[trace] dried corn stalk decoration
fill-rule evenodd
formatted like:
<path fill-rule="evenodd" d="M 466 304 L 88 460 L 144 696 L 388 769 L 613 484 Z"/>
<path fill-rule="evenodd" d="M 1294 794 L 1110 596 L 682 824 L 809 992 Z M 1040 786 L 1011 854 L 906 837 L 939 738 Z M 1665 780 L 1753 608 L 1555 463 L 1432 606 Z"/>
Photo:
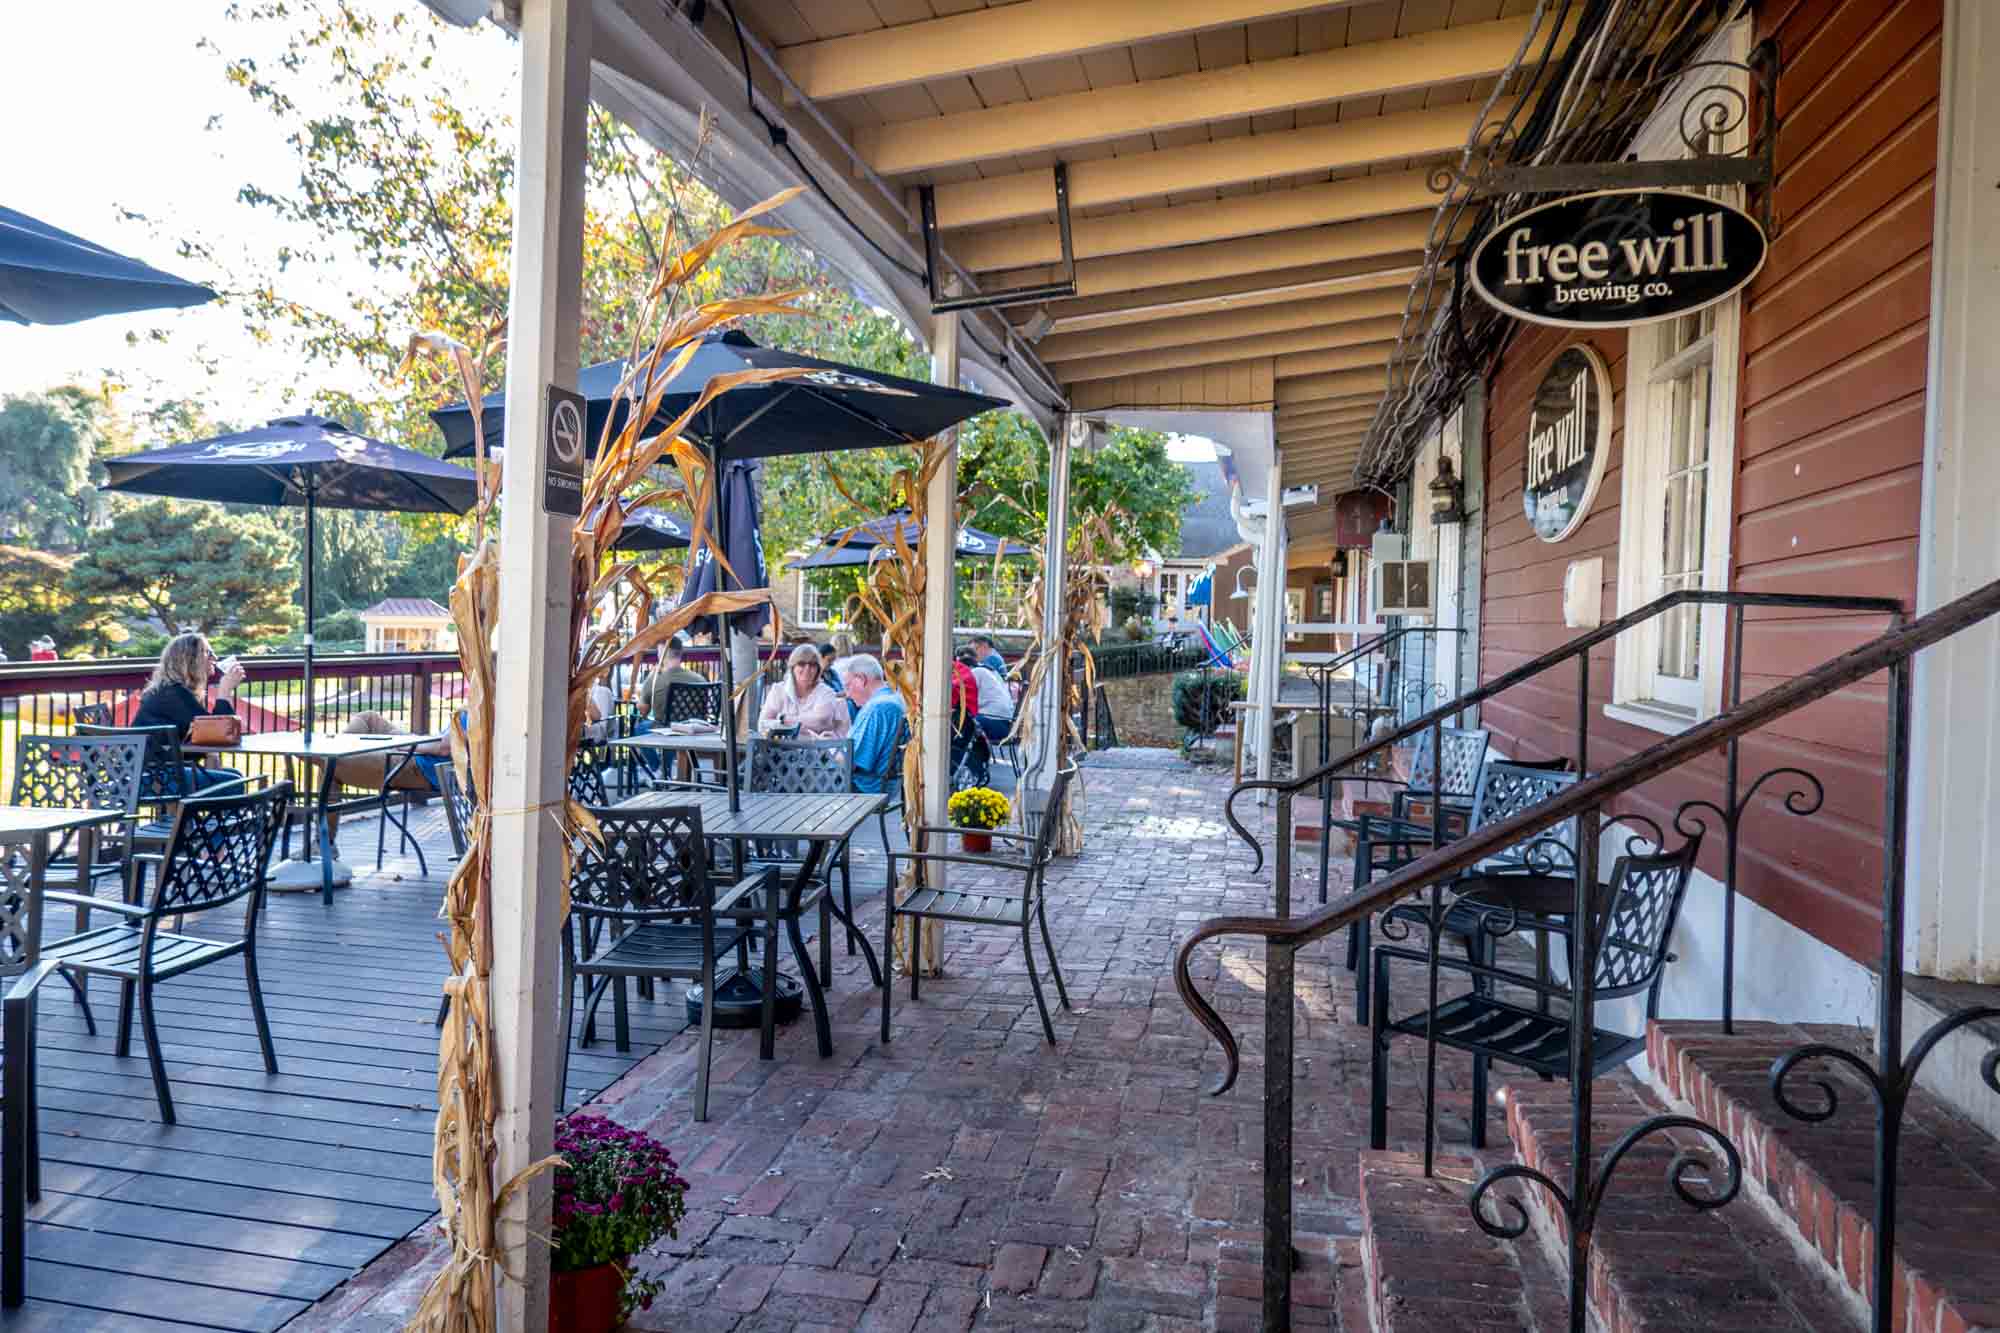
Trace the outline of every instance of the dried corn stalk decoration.
<path fill-rule="evenodd" d="M 891 478 L 890 495 L 901 494 L 910 522 L 891 524 L 892 541 L 888 550 L 878 552 L 867 568 L 858 592 L 851 596 L 844 614 L 852 622 L 864 610 L 882 626 L 883 667 L 889 684 L 899 692 L 910 724 L 902 775 L 906 833 L 924 820 L 925 794 L 921 697 L 926 619 L 927 551 L 935 530 L 927 521 L 927 489 L 938 468 L 949 458 L 955 443 L 932 440 L 913 443 L 914 466 L 900 470 Z M 928 976 L 942 975 L 943 929 L 940 921 L 900 920 L 894 945 L 896 964 L 909 973 L 909 930 L 923 929 L 922 952 Z M 917 865 L 910 862 L 897 885 L 898 902 L 915 890 Z M 856 503 L 835 474 L 830 474 L 836 487 L 850 503 Z M 840 536 L 843 546 L 860 531 L 856 529 Z M 914 548 L 906 534 L 913 529 L 920 535 Z"/>
<path fill-rule="evenodd" d="M 500 552 L 490 519 L 500 480 L 486 459 L 477 369 L 468 350 L 441 334 L 414 337 L 404 366 L 424 350 L 453 357 L 473 411 L 482 487 L 476 516 L 479 544 L 462 565 L 450 598 L 466 685 L 464 723 L 452 719 L 453 762 L 469 778 L 475 809 L 467 853 L 450 878 L 441 914 L 449 922 L 449 1013 L 440 1035 L 433 1183 L 451 1253 L 407 1327 L 415 1333 L 492 1333 L 497 1315 L 497 1281 L 519 1279 L 501 1268 L 497 1221 L 512 1191 L 554 1162 L 546 1159 L 506 1182 L 496 1182 L 497 1041 L 490 1010 L 493 743 Z M 765 201 L 676 257 L 671 246 L 647 294 L 619 395 L 632 401 L 624 429 L 601 440 L 583 483 L 583 514 L 572 531 L 567 752 L 574 763 L 592 685 L 620 664 L 636 661 L 697 617 L 747 610 L 773 601 L 769 588 L 714 593 L 659 620 L 648 619 L 650 592 L 629 563 L 605 566 L 626 515 L 645 505 L 682 504 L 693 517 L 692 551 L 705 547 L 735 577 L 709 532 L 715 473 L 703 451 L 682 432 L 715 397 L 741 386 L 794 377 L 793 370 L 742 371 L 712 378 L 696 401 L 663 430 L 648 434 L 670 381 L 694 357 L 703 334 L 744 315 L 797 313 L 795 292 L 691 305 L 687 285 L 719 250 L 747 237 L 787 234 L 753 220 L 799 193 L 793 189 Z M 565 797 L 549 808 L 564 828 L 565 875 L 572 839 L 595 836 L 595 822 L 584 808 Z M 592 611 L 624 587 L 608 629 L 591 632 Z M 648 471 L 665 460 L 673 463 L 681 482 L 671 486 L 647 482 Z M 624 635 L 627 612 L 641 628 Z"/>
<path fill-rule="evenodd" d="M 1095 689 L 1095 665 L 1091 647 L 1100 636 L 1108 614 L 1103 598 L 1104 581 L 1101 572 L 1117 544 L 1111 523 L 1115 510 L 1081 516 L 1068 535 L 1058 634 L 1052 642 L 1043 628 L 1029 651 L 1030 668 L 1023 690 L 1023 700 L 1039 698 L 1053 670 L 1062 683 L 1057 725 L 1061 733 L 1051 753 L 1064 759 L 1082 754 L 1088 746 L 1079 722 L 1083 705 Z M 1061 855 L 1074 855 L 1083 851 L 1082 803 L 1085 785 L 1080 771 L 1063 810 L 1044 814 L 1059 819 L 1052 850 Z M 1027 597 L 1030 622 L 1042 628 L 1050 591 L 1046 582 L 1045 556 L 1038 548 L 1035 559 L 1043 568 L 1031 586 Z M 1025 748 L 1034 732 L 1036 709 L 1025 706 L 1018 709 L 1010 741 Z M 1027 801 L 1016 801 L 1017 817 L 1026 831 Z M 1083 667 L 1080 678 L 1068 665 L 1079 658 Z"/>

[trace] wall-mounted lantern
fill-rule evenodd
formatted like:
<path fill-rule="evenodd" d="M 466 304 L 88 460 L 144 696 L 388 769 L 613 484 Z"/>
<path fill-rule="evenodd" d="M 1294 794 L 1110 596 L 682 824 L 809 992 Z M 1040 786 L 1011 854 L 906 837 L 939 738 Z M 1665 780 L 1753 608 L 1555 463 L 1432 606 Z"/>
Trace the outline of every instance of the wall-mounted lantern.
<path fill-rule="evenodd" d="M 1330 564 L 1330 575 L 1336 579 L 1343 579 L 1349 577 L 1349 557 L 1346 549 L 1339 549 L 1334 552 Z"/>
<path fill-rule="evenodd" d="M 1438 526 L 1461 524 L 1467 516 L 1463 506 L 1463 487 L 1461 481 L 1455 474 L 1449 455 L 1440 455 L 1436 477 L 1429 485 L 1431 522 Z"/>

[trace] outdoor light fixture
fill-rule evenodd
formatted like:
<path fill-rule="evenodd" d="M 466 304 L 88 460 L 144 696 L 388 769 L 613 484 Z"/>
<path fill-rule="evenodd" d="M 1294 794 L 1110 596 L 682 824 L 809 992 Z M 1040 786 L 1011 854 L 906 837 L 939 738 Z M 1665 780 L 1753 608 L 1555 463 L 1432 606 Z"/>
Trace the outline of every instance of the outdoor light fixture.
<path fill-rule="evenodd" d="M 1132 565 L 1134 575 L 1142 580 L 1150 579 L 1154 573 L 1154 567 L 1150 561 L 1141 559 Z"/>
<path fill-rule="evenodd" d="M 1349 576 L 1349 563 L 1347 550 L 1343 548 L 1335 551 L 1330 563 L 1330 573 L 1333 578 L 1343 579 Z"/>
<path fill-rule="evenodd" d="M 1232 600 L 1247 600 L 1251 595 L 1251 590 L 1245 586 L 1245 576 L 1254 573 L 1254 566 L 1245 565 L 1238 568 L 1234 590 L 1231 595 Z"/>
<path fill-rule="evenodd" d="M 1434 525 L 1462 524 L 1467 516 L 1463 506 L 1463 489 L 1461 481 L 1455 474 L 1450 456 L 1440 454 L 1437 475 L 1429 486 L 1431 519 Z"/>

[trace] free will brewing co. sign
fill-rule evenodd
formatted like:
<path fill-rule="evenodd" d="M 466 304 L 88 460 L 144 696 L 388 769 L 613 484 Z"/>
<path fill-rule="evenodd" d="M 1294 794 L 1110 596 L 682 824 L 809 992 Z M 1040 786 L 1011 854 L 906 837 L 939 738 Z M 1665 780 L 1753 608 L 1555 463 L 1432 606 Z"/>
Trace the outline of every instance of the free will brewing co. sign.
<path fill-rule="evenodd" d="M 1531 411 L 1523 467 L 1523 493 L 1526 518 L 1540 540 L 1557 543 L 1572 534 L 1583 521 L 1603 475 L 1608 450 L 1610 386 L 1607 367 L 1594 350 L 1579 344 L 1564 349 L 1556 358 L 1536 391 Z"/>
<path fill-rule="evenodd" d="M 1758 224 L 1737 208 L 1704 195 L 1669 190 L 1622 190 L 1572 196 L 1528 210 L 1502 222 L 1477 245 L 1470 264 L 1471 283 L 1486 301 L 1506 313 L 1534 323 L 1564 327 L 1603 327 L 1636 325 L 1687 313 L 1721 300 L 1753 279 L 1766 258 L 1766 238 Z"/>

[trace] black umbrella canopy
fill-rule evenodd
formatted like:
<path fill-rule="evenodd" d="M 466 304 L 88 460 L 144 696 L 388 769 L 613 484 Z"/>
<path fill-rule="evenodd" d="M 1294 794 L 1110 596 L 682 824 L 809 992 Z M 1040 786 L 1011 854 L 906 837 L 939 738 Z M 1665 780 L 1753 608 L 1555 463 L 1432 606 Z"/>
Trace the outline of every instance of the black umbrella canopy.
<path fill-rule="evenodd" d="M 882 447 L 929 438 L 973 416 L 1006 405 L 1006 400 L 760 346 L 743 332 L 732 330 L 708 335 L 689 362 L 669 384 L 652 427 L 662 430 L 693 403 L 712 377 L 734 371 L 781 368 L 802 369 L 808 373 L 797 379 L 739 387 L 715 399 L 690 426 L 689 433 L 720 457 L 744 458 Z M 613 361 L 587 367 L 578 375 L 578 389 L 589 405 L 589 440 L 594 447 L 609 421 L 614 432 L 623 428 L 631 407 L 614 396 L 626 363 Z M 431 412 L 448 441 L 447 458 L 475 452 L 470 407 L 462 402 Z M 492 394 L 483 399 L 482 420 L 488 448 L 500 446 L 504 421 L 504 394 Z"/>
<path fill-rule="evenodd" d="M 692 528 L 688 520 L 653 507 L 645 507 L 629 513 L 622 524 L 613 549 L 628 552 L 660 551 L 684 549 L 691 545 Z"/>
<path fill-rule="evenodd" d="M 794 570 L 863 566 L 895 547 L 899 527 L 903 542 L 914 549 L 920 539 L 924 525 L 903 512 L 825 535 L 820 548 L 788 566 Z M 961 525 L 956 532 L 957 561 L 990 560 L 996 558 L 1025 558 L 1034 554 L 1032 548 L 974 528 Z"/>
<path fill-rule="evenodd" d="M 0 207 L 0 321 L 30 324 L 62 324 L 110 314 L 202 304 L 215 299 L 216 292 L 124 256 L 11 209 Z"/>
<path fill-rule="evenodd" d="M 759 528 L 760 465 L 753 460 L 731 460 L 723 466 L 716 525 L 711 534 L 725 552 L 731 570 L 727 575 L 719 568 L 706 544 L 692 553 L 678 605 L 684 606 L 713 591 L 767 587 L 768 577 Z M 770 617 L 767 606 L 728 615 L 729 629 L 752 636 L 759 632 Z M 719 633 L 714 617 L 705 617 L 688 626 L 691 632 Z"/>
<path fill-rule="evenodd" d="M 248 431 L 106 460 L 110 490 L 201 500 L 269 506 L 304 506 L 308 497 L 320 507 L 403 512 L 465 513 L 477 502 L 478 482 L 472 470 L 355 433 L 336 421 L 312 415 L 284 417 Z"/>

